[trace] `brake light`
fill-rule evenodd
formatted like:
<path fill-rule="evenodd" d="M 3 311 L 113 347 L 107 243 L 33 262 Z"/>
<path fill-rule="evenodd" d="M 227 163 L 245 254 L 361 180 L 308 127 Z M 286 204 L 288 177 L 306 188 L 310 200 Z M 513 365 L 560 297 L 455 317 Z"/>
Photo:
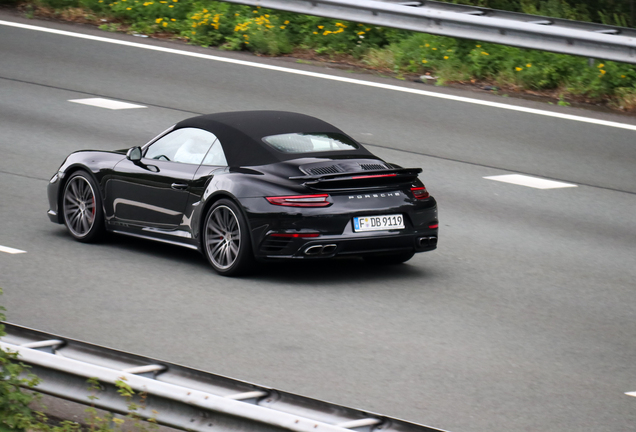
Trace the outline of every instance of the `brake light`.
<path fill-rule="evenodd" d="M 269 235 L 272 237 L 295 238 L 313 238 L 318 237 L 321 235 L 318 233 L 274 233 Z"/>
<path fill-rule="evenodd" d="M 433 223 L 429 224 L 428 228 L 431 229 L 438 229 L 438 223 Z"/>
<path fill-rule="evenodd" d="M 320 194 L 316 195 L 287 196 L 277 197 L 266 197 L 268 202 L 274 205 L 298 207 L 326 207 L 332 203 L 328 201 L 329 195 L 327 194 Z"/>
<path fill-rule="evenodd" d="M 430 195 L 428 192 L 425 187 L 412 187 L 411 190 L 415 198 L 419 200 L 421 199 L 425 199 L 430 197 Z"/>
<path fill-rule="evenodd" d="M 350 179 L 365 179 L 372 178 L 389 177 L 393 177 L 397 175 L 398 174 L 380 174 L 376 175 L 355 176 Z"/>

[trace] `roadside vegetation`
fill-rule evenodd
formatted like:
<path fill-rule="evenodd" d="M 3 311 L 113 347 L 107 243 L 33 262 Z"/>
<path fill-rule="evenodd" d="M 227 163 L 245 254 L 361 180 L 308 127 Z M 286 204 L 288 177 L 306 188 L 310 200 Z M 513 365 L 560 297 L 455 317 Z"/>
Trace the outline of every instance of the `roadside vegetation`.
<path fill-rule="evenodd" d="M 581 102 L 607 106 L 625 111 L 636 112 L 636 69 L 634 65 L 510 47 L 386 28 L 208 0 L 27 0 L 18 5 L 28 16 L 44 16 L 73 21 L 93 23 L 105 30 L 181 40 L 194 45 L 217 47 L 224 50 L 250 51 L 256 54 L 274 56 L 289 55 L 299 59 L 337 62 L 400 78 L 418 79 L 439 85 L 461 84 L 494 90 L 500 94 L 519 93 L 550 97 L 556 104 L 567 105 L 571 102 Z M 456 2 L 519 12 L 624 26 L 634 25 L 629 0 L 466 0 Z M 20 0 L 0 0 L 5 3 Z"/>

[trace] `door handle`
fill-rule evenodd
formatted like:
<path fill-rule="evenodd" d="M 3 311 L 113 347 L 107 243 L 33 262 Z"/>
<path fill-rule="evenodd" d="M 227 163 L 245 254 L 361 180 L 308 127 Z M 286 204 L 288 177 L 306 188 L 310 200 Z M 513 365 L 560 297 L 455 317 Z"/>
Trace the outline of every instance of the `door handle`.
<path fill-rule="evenodd" d="M 187 189 L 188 185 L 187 184 L 173 183 L 172 182 L 171 187 L 172 189 L 179 190 L 183 190 Z"/>

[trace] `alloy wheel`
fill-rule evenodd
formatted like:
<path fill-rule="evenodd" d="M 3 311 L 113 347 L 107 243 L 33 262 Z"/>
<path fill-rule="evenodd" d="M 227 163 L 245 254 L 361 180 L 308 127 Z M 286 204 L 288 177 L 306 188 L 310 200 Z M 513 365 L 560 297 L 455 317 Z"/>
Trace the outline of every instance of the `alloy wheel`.
<path fill-rule="evenodd" d="M 95 192 L 87 179 L 80 175 L 71 178 L 66 186 L 63 201 L 63 205 L 64 217 L 68 228 L 74 236 L 80 238 L 89 234 L 95 222 L 96 208 Z"/>
<path fill-rule="evenodd" d="M 205 230 L 205 234 L 207 254 L 213 265 L 219 269 L 224 270 L 230 268 L 235 262 L 239 256 L 241 245 L 241 234 L 239 222 L 236 215 L 232 209 L 225 205 L 221 205 L 214 208 L 210 213 L 206 222 Z"/>

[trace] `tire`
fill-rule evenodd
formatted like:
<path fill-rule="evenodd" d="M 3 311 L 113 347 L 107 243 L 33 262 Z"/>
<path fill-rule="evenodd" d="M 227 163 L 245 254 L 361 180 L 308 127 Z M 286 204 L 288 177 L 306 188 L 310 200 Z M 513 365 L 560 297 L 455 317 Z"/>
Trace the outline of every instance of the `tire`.
<path fill-rule="evenodd" d="M 72 237 L 81 242 L 93 242 L 99 239 L 103 235 L 104 229 L 104 221 L 101 197 L 98 192 L 99 190 L 93 178 L 86 171 L 77 171 L 70 176 L 64 187 L 62 199 L 62 209 L 63 221 Z"/>
<path fill-rule="evenodd" d="M 413 250 L 408 252 L 402 252 L 389 254 L 379 255 L 373 255 L 364 257 L 364 259 L 367 263 L 375 265 L 394 265 L 401 264 L 409 260 L 414 256 L 415 252 Z"/>
<path fill-rule="evenodd" d="M 216 272 L 224 276 L 236 276 L 248 273 L 255 268 L 255 262 L 252 250 L 251 240 L 247 223 L 238 206 L 233 202 L 227 199 L 221 199 L 213 204 L 206 216 L 203 227 L 202 244 L 203 253 Z"/>

